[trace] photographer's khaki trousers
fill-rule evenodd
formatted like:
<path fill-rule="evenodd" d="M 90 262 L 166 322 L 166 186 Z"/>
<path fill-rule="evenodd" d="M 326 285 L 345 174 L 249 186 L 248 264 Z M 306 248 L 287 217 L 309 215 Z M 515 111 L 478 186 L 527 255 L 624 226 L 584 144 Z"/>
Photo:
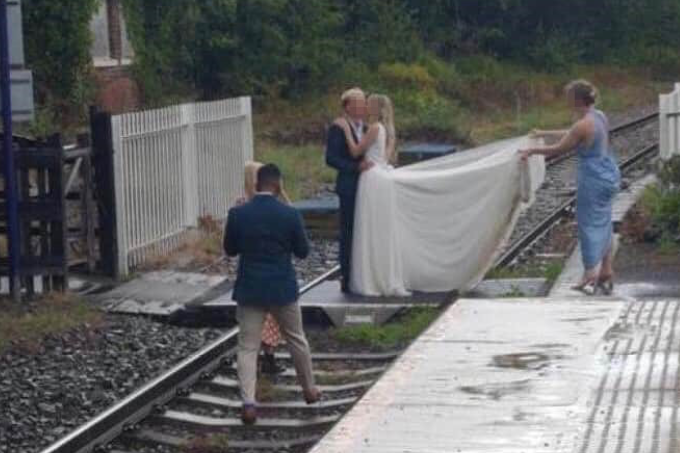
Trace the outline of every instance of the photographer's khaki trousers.
<path fill-rule="evenodd" d="M 311 391 L 315 386 L 313 374 L 310 349 L 303 328 L 301 312 L 298 302 L 282 306 L 257 306 L 251 305 L 245 306 L 239 305 L 237 309 L 237 318 L 240 328 L 237 364 L 243 404 L 256 404 L 257 372 L 257 360 L 261 344 L 263 323 L 267 313 L 271 313 L 278 323 L 292 357 L 299 383 L 305 391 Z"/>

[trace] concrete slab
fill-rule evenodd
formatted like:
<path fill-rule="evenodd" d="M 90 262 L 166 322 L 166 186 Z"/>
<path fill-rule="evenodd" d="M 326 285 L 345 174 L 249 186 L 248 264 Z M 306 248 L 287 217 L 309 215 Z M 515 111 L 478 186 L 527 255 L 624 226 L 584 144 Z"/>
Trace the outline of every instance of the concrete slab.
<path fill-rule="evenodd" d="M 621 224 L 625 218 L 627 214 L 634 206 L 638 201 L 647 187 L 657 182 L 657 177 L 654 175 L 648 175 L 632 183 L 626 190 L 621 192 L 617 197 L 613 206 L 613 221 L 615 225 Z"/>
<path fill-rule="evenodd" d="M 478 452 L 501 453 L 570 452 L 585 430 L 588 417 L 593 411 L 589 404 L 607 368 L 607 356 L 603 341 L 611 337 L 612 327 L 626 307 L 627 302 L 610 300 L 555 300 L 539 299 L 471 300 L 460 301 L 446 311 L 438 321 L 407 350 L 365 396 L 329 433 L 311 453 L 429 453 Z"/>
<path fill-rule="evenodd" d="M 300 304 L 303 310 L 317 309 L 323 311 L 335 326 L 342 326 L 350 324 L 381 324 L 387 321 L 402 309 L 419 306 L 438 306 L 451 302 L 454 294 L 415 294 L 407 298 L 387 298 L 367 297 L 342 293 L 339 281 L 327 281 L 315 287 L 300 298 Z M 218 298 L 202 305 L 205 310 L 216 310 L 231 311 L 235 310 L 236 304 L 231 299 L 231 291 Z"/>
<path fill-rule="evenodd" d="M 197 299 L 211 295 L 216 297 L 213 290 L 222 288 L 221 293 L 228 291 L 229 287 L 223 288 L 227 278 L 220 276 L 209 276 L 201 274 L 165 271 L 147 273 L 110 291 L 97 296 L 96 299 L 107 311 L 125 314 L 141 314 L 157 316 L 169 316 L 182 309 L 188 304 Z"/>
<path fill-rule="evenodd" d="M 603 372 L 598 377 L 598 382 L 590 396 L 588 413 L 575 445 L 574 452 L 585 453 L 603 452 L 638 453 L 647 452 L 674 453 L 680 451 L 680 438 L 678 431 L 680 420 L 678 407 L 680 400 L 680 363 L 678 359 L 680 350 L 680 299 L 667 299 L 662 300 L 633 301 L 628 304 L 623 315 L 605 338 L 604 347 L 607 351 Z"/>
<path fill-rule="evenodd" d="M 339 200 L 337 196 L 326 196 L 324 197 L 303 200 L 293 203 L 293 207 L 297 209 L 304 215 L 309 213 L 320 214 L 333 214 L 338 212 L 339 208 Z"/>

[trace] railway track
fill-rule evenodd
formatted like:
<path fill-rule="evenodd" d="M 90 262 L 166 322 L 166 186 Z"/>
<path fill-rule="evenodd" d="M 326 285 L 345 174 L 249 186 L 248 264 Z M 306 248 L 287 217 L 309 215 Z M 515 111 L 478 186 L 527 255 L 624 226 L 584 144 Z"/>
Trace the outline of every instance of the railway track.
<path fill-rule="evenodd" d="M 244 428 L 240 421 L 240 403 L 234 361 L 238 331 L 236 327 L 213 343 L 185 360 L 86 424 L 46 449 L 41 453 L 84 453 L 103 451 L 120 453 L 173 452 L 202 453 L 221 452 L 303 452 L 316 442 L 367 390 L 398 355 L 400 351 L 376 353 L 334 353 L 314 354 L 313 359 L 318 380 L 325 395 L 324 401 L 312 407 L 303 404 L 300 391 L 294 384 L 294 375 L 288 355 L 278 357 L 286 364 L 287 370 L 268 384 L 266 401 L 260 407 L 260 419 L 254 427 Z M 497 262 L 498 267 L 508 266 L 570 212 L 575 200 L 572 188 L 574 156 L 568 156 L 548 164 L 546 187 L 539 192 L 536 204 L 524 214 L 508 247 Z M 622 168 L 624 172 L 653 155 L 658 146 L 651 131 L 659 115 L 651 114 L 612 129 L 614 147 L 629 134 L 640 135 L 628 146 L 622 147 Z M 305 293 L 325 281 L 336 277 L 339 270 L 336 266 L 301 289 Z"/>
<path fill-rule="evenodd" d="M 537 192 L 535 202 L 520 218 L 507 247 L 496 262 L 495 268 L 503 268 L 511 265 L 535 243 L 543 237 L 562 219 L 572 211 L 575 205 L 575 173 L 577 157 L 574 153 L 549 161 L 546 170 L 546 181 L 543 188 Z M 612 128 L 612 146 L 617 151 L 619 163 L 624 181 L 631 171 L 642 162 L 658 153 L 658 113 L 652 113 Z M 628 134 L 636 134 L 632 139 Z"/>

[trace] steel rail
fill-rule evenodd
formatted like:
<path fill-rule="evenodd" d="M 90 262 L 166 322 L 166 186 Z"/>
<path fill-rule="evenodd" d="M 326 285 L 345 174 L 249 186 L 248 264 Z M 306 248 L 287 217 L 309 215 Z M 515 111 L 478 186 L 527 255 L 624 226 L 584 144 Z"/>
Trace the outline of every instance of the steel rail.
<path fill-rule="evenodd" d="M 617 135 L 627 131 L 640 125 L 646 123 L 659 117 L 659 112 L 657 111 L 618 125 L 610 129 L 610 135 Z M 557 165 L 574 157 L 576 153 L 570 152 L 558 157 L 553 158 L 547 161 L 548 166 L 552 166 Z"/>
<path fill-rule="evenodd" d="M 575 206 L 576 201 L 576 197 L 574 196 L 551 212 L 548 216 L 529 232 L 514 243 L 501 256 L 496 262 L 493 268 L 500 268 L 509 266 L 526 249 L 546 233 Z M 637 152 L 619 165 L 622 172 L 626 171 L 635 164 L 649 155 L 660 146 L 657 142 Z"/>
<path fill-rule="evenodd" d="M 50 446 L 41 451 L 41 453 L 88 453 L 94 451 L 97 447 L 105 445 L 119 436 L 126 427 L 134 424 L 149 416 L 154 409 L 166 403 L 175 397 L 179 390 L 186 389 L 197 382 L 204 375 L 217 369 L 224 360 L 234 355 L 239 330 L 238 327 L 232 329 L 219 339 L 195 353 L 162 375 L 156 378 L 115 405 Z M 304 294 L 325 281 L 335 276 L 339 270 L 337 266 L 301 288 L 300 293 Z"/>

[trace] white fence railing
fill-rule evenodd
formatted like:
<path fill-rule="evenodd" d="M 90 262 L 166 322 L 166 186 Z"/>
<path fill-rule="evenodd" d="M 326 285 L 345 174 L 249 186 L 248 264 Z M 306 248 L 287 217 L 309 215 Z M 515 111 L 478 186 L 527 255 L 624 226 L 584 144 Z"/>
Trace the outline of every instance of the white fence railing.
<path fill-rule="evenodd" d="M 217 219 L 224 218 L 234 200 L 243 193 L 244 163 L 253 158 L 251 103 L 248 97 L 213 102 L 179 105 L 156 110 L 132 113 L 112 117 L 111 127 L 114 152 L 114 166 L 118 273 L 126 277 L 130 268 L 142 263 L 151 255 L 166 254 L 181 244 L 187 231 L 196 225 L 200 216 L 211 216 Z"/>
<path fill-rule="evenodd" d="M 680 83 L 676 83 L 673 93 L 661 95 L 659 111 L 660 117 L 660 152 L 662 159 L 666 160 L 676 155 L 680 155 Z"/>

